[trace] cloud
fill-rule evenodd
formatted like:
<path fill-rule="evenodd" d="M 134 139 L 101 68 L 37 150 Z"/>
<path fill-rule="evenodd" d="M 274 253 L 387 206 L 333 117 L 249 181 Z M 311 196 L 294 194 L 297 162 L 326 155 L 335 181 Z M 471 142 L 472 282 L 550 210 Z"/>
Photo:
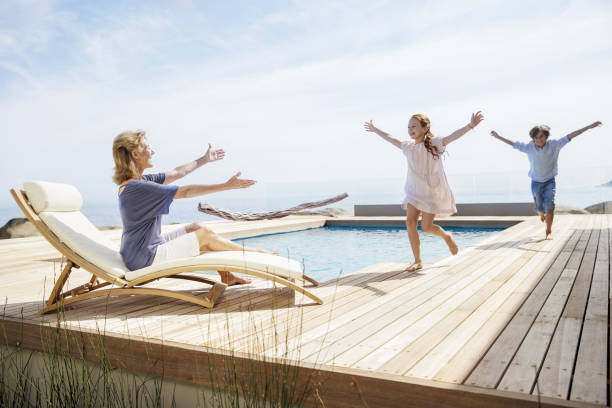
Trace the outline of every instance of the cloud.
<path fill-rule="evenodd" d="M 362 130 L 363 121 L 373 118 L 382 127 L 404 138 L 408 116 L 418 110 L 431 116 L 436 134 L 449 133 L 466 122 L 472 110 L 484 108 L 487 118 L 482 128 L 453 144 L 445 164 L 451 174 L 491 169 L 522 169 L 526 161 L 487 136 L 489 126 L 519 139 L 533 123 L 547 122 L 560 132 L 572 130 L 597 119 L 611 123 L 606 107 L 609 94 L 611 18 L 604 3 L 590 3 L 589 8 L 570 1 L 566 7 L 534 7 L 532 16 L 524 17 L 521 5 L 449 2 L 442 6 L 379 2 L 372 3 L 334 2 L 314 6 L 307 2 L 276 9 L 259 9 L 243 15 L 232 10 L 202 10 L 188 2 L 176 8 L 114 9 L 65 10 L 52 4 L 27 24 L 41 23 L 40 31 L 16 49 L 13 45 L 22 34 L 15 26 L 0 36 L 1 66 L 12 73 L 0 77 L 10 90 L 0 97 L 0 109 L 4 114 L 2 150 L 10 153 L 0 166 L 5 189 L 28 178 L 47 178 L 75 183 L 93 198 L 112 197 L 110 144 L 114 135 L 127 128 L 145 128 L 156 151 L 156 166 L 160 171 L 196 157 L 210 141 L 228 151 L 227 159 L 185 182 L 219 181 L 239 169 L 264 184 L 269 181 L 279 182 L 403 177 L 405 165 L 402 155 Z M 612 148 L 602 129 L 568 148 L 561 165 L 582 166 L 606 160 L 604 153 Z M 233 21 L 213 18 L 219 15 L 233 16 Z"/>

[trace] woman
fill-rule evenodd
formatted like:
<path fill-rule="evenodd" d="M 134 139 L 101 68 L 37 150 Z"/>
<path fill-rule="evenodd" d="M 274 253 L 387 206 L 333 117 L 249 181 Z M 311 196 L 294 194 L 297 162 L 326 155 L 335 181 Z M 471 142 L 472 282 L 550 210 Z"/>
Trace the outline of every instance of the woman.
<path fill-rule="evenodd" d="M 243 247 L 218 235 L 203 224 L 193 223 L 161 236 L 162 214 L 168 214 L 170 205 L 174 199 L 190 198 L 221 191 L 249 187 L 254 184 L 254 180 L 239 179 L 239 172 L 223 184 L 174 186 L 169 185 L 207 163 L 223 159 L 224 150 L 211 150 L 210 144 L 204 156 L 164 173 L 142 175 L 145 170 L 153 167 L 152 158 L 155 152 L 149 147 L 144 130 L 122 132 L 113 141 L 113 157 L 115 164 L 113 180 L 119 186 L 119 206 L 124 230 L 122 236 L 120 252 L 127 267 L 131 270 L 138 269 L 173 259 L 200 255 L 204 251 L 246 251 L 271 253 L 268 251 Z M 238 277 L 227 271 L 218 271 L 223 282 L 229 285 L 249 283 L 250 281 Z"/>

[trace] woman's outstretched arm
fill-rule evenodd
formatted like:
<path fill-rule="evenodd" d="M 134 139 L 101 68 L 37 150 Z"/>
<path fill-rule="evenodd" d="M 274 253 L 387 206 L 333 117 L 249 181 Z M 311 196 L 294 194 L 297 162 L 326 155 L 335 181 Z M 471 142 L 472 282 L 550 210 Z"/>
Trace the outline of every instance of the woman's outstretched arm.
<path fill-rule="evenodd" d="M 597 121 L 585 127 L 575 131 L 568 134 L 567 137 L 571 140 L 577 136 L 588 130 L 602 125 L 602 121 Z"/>
<path fill-rule="evenodd" d="M 209 144 L 206 153 L 201 157 L 195 160 L 177 167 L 176 168 L 165 173 L 165 179 L 164 184 L 169 184 L 185 176 L 200 167 L 207 163 L 223 159 L 225 154 L 224 150 L 220 149 L 212 150 L 211 144 Z"/>
<path fill-rule="evenodd" d="M 364 123 L 364 127 L 366 131 L 375 133 L 388 142 L 399 148 L 401 148 L 401 141 L 392 137 L 388 133 L 384 132 L 373 125 L 372 120 L 369 121 Z"/>
<path fill-rule="evenodd" d="M 511 146 L 514 146 L 515 142 L 512 141 L 503 137 L 500 135 L 495 131 L 491 131 L 491 136 Z"/>
<path fill-rule="evenodd" d="M 470 122 L 465 126 L 457 130 L 450 135 L 443 138 L 443 145 L 445 146 L 454 141 L 458 139 L 465 134 L 470 130 L 477 126 L 484 118 L 483 114 L 479 110 L 476 114 L 472 114 Z"/>
<path fill-rule="evenodd" d="M 223 184 L 199 185 L 192 185 L 180 186 L 175 194 L 174 199 L 190 198 L 213 193 L 228 190 L 246 188 L 248 188 L 257 182 L 255 180 L 241 179 L 237 178 L 242 174 L 240 171 Z"/>

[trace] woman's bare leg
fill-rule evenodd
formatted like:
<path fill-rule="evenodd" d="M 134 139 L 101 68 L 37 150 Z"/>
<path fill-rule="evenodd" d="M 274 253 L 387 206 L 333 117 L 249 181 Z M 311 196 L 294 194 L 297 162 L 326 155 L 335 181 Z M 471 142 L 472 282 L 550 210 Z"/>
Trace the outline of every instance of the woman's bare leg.
<path fill-rule="evenodd" d="M 421 227 L 424 232 L 443 238 L 447 244 L 452 255 L 456 255 L 458 252 L 458 247 L 456 243 L 453 238 L 452 234 L 446 231 L 439 226 L 433 223 L 436 214 L 423 213 L 422 218 Z"/>
<path fill-rule="evenodd" d="M 422 269 L 422 263 L 420 251 L 420 240 L 417 227 L 418 225 L 418 218 L 420 211 L 413 206 L 407 203 L 406 214 L 406 225 L 410 243 L 413 253 L 414 258 L 414 262 L 405 269 L 405 270 L 410 272 Z"/>
<path fill-rule="evenodd" d="M 245 247 L 225 238 L 221 237 L 209 228 L 200 224 L 194 224 L 200 227 L 187 232 L 195 232 L 199 242 L 201 251 L 240 251 L 264 253 L 277 255 L 279 252 L 276 252 L 260 249 Z M 190 228 L 194 228 L 193 224 L 191 224 Z"/>
<path fill-rule="evenodd" d="M 247 248 L 237 244 L 220 236 L 203 224 L 194 223 L 187 226 L 186 229 L 187 233 L 194 232 L 199 241 L 200 251 L 243 251 L 276 254 L 272 252 L 258 249 Z M 246 284 L 251 282 L 250 280 L 239 277 L 228 271 L 217 271 L 221 277 L 222 282 L 230 286 L 238 284 Z"/>

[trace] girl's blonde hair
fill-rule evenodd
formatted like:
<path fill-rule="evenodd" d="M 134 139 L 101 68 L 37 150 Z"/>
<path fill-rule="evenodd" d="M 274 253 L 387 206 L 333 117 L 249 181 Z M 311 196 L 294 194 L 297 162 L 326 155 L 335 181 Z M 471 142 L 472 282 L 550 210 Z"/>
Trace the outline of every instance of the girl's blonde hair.
<path fill-rule="evenodd" d="M 134 131 L 125 131 L 116 136 L 113 142 L 112 152 L 115 165 L 114 170 L 113 181 L 119 185 L 127 180 L 135 178 L 137 179 L 142 176 L 132 157 L 132 151 L 141 151 L 145 149 L 145 131 L 140 130 Z"/>
<path fill-rule="evenodd" d="M 438 152 L 437 147 L 433 145 L 431 140 L 434 136 L 430 130 L 430 121 L 428 117 L 422 114 L 414 114 L 411 118 L 418 120 L 422 127 L 427 127 L 427 131 L 423 142 L 426 149 L 429 153 L 431 153 L 435 160 L 440 157 L 440 153 Z"/>

